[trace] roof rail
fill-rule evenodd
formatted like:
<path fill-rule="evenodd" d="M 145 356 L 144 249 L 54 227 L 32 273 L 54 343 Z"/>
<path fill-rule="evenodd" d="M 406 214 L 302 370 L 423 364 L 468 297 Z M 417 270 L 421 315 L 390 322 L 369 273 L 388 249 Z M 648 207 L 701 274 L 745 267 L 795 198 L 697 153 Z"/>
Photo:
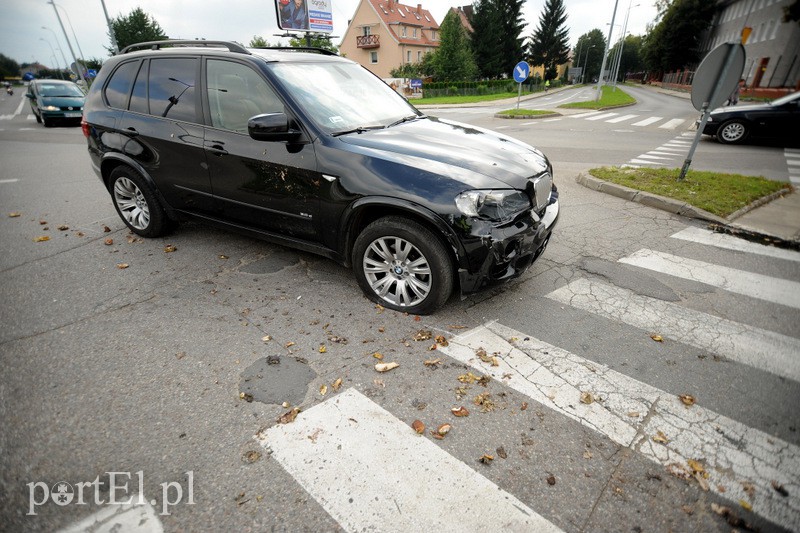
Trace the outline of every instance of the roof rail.
<path fill-rule="evenodd" d="M 206 40 L 186 40 L 166 39 L 166 40 L 143 42 L 130 45 L 122 49 L 119 54 L 123 54 L 128 53 L 137 49 L 144 49 L 148 48 L 152 50 L 158 50 L 165 46 L 207 46 L 226 47 L 229 51 L 238 53 L 249 54 L 251 53 L 240 44 L 228 41 Z"/>
<path fill-rule="evenodd" d="M 279 50 L 290 51 L 303 52 L 318 53 L 323 55 L 338 56 L 337 53 L 330 50 L 316 47 L 308 47 L 274 46 L 270 46 L 268 47 L 254 47 L 254 49 L 273 50 Z"/>

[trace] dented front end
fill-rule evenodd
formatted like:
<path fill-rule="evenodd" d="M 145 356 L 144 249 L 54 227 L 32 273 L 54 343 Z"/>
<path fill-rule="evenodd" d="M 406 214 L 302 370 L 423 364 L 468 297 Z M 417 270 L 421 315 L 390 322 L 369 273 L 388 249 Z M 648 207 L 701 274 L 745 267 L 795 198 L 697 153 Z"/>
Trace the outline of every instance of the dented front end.
<path fill-rule="evenodd" d="M 545 205 L 538 210 L 534 208 L 520 213 L 511 221 L 497 222 L 474 217 L 462 216 L 453 219 L 452 224 L 460 239 L 464 254 L 459 263 L 459 275 L 462 294 L 472 293 L 488 285 L 509 280 L 521 275 L 539 258 L 545 249 L 559 216 L 558 188 L 553 184 Z"/>

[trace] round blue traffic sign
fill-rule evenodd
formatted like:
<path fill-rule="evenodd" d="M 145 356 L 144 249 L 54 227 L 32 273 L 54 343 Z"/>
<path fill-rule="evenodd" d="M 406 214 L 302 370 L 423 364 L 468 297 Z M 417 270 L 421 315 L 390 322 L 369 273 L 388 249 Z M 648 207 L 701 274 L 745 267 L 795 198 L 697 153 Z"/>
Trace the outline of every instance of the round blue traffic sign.
<path fill-rule="evenodd" d="M 520 61 L 514 68 L 513 73 L 513 77 L 516 82 L 521 83 L 527 80 L 530 73 L 530 67 L 528 63 L 524 61 Z"/>

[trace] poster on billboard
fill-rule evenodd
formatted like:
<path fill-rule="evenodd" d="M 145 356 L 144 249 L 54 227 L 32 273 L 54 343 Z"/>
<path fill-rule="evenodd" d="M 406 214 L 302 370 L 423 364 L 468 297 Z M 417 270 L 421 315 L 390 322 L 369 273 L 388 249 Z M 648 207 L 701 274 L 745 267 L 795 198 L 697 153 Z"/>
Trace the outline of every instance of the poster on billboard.
<path fill-rule="evenodd" d="M 331 33 L 333 29 L 332 18 L 331 0 L 275 0 L 277 13 L 278 27 L 283 30 L 295 30 Z"/>

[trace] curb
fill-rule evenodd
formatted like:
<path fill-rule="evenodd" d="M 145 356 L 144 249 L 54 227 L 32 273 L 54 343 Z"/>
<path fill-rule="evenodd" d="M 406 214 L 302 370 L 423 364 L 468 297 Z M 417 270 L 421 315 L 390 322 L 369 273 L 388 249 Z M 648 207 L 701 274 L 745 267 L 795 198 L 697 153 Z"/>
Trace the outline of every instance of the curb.
<path fill-rule="evenodd" d="M 710 228 L 717 232 L 739 236 L 751 241 L 771 244 L 779 247 L 800 251 L 800 242 L 785 239 L 772 235 L 737 226 L 731 223 L 737 218 L 752 210 L 786 194 L 786 190 L 779 191 L 756 201 L 735 212 L 726 219 L 680 201 L 641 191 L 602 180 L 586 174 L 580 173 L 576 178 L 577 183 L 590 189 L 644 205 L 686 217 L 710 222 Z"/>
<path fill-rule="evenodd" d="M 552 113 L 529 115 L 506 115 L 499 113 L 494 114 L 494 118 L 509 119 L 540 119 L 553 117 L 562 116 L 561 113 L 555 112 L 550 112 Z"/>

